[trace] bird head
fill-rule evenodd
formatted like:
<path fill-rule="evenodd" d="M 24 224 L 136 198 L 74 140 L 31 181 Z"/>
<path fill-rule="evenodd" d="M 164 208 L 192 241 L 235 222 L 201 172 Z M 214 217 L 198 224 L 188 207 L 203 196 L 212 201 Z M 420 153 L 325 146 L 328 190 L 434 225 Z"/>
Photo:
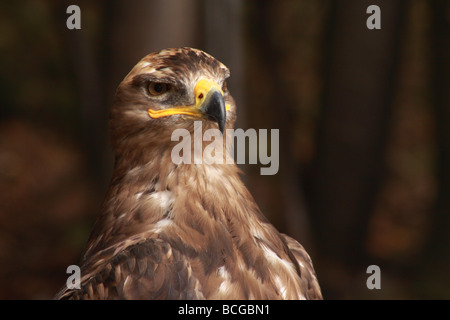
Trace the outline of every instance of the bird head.
<path fill-rule="evenodd" d="M 117 153 L 118 149 L 136 149 L 147 148 L 151 145 L 157 149 L 158 145 L 170 145 L 172 132 L 176 129 L 186 129 L 192 133 L 195 121 L 202 121 L 202 131 L 213 128 L 217 128 L 224 134 L 225 129 L 233 127 L 236 117 L 236 109 L 234 101 L 227 88 L 226 81 L 230 74 L 227 67 L 210 55 L 200 50 L 184 47 L 185 48 L 167 49 L 147 55 L 131 70 L 118 87 L 110 114 L 110 124 L 113 147 Z"/>

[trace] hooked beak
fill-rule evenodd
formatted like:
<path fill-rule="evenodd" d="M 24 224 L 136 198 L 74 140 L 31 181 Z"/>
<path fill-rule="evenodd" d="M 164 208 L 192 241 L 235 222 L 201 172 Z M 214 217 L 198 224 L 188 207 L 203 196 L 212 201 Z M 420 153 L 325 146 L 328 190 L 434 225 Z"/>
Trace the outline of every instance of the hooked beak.
<path fill-rule="evenodd" d="M 219 130 L 223 133 L 225 127 L 226 119 L 226 109 L 222 91 L 215 83 L 211 84 L 212 83 L 201 83 L 206 80 L 201 80 L 196 86 L 195 92 L 196 94 L 196 104 L 198 109 L 211 120 L 215 120 L 218 124 Z"/>

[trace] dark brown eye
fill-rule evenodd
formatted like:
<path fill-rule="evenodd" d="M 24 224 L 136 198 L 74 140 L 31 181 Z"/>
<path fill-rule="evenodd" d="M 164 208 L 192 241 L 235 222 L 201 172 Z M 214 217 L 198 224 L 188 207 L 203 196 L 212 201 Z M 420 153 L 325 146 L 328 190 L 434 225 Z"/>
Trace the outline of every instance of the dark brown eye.
<path fill-rule="evenodd" d="M 170 90 L 170 85 L 166 83 L 150 82 L 150 83 L 147 88 L 148 89 L 148 93 L 152 96 L 158 96 L 163 94 Z"/>

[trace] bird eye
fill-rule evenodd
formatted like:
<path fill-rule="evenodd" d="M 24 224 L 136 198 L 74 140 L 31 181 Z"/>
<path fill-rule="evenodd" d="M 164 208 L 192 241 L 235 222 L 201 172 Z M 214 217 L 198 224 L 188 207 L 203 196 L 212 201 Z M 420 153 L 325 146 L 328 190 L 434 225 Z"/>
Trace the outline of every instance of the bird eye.
<path fill-rule="evenodd" d="M 147 88 L 148 92 L 151 96 L 158 96 L 163 94 L 170 90 L 170 85 L 166 83 L 150 82 L 150 83 Z"/>

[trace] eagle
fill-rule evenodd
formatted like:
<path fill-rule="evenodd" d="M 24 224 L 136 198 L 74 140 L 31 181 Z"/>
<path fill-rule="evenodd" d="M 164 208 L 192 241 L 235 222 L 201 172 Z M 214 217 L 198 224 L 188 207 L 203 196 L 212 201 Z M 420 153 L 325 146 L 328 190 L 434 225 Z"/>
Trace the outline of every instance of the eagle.
<path fill-rule="evenodd" d="M 236 120 L 236 105 L 225 83 L 231 72 L 227 67 L 210 55 L 198 49 L 185 47 L 167 49 L 147 55 L 132 69 L 117 88 L 109 119 L 111 143 L 115 159 L 111 182 L 89 238 L 80 265 L 79 287 L 66 286 L 56 295 L 57 299 L 272 299 L 322 299 L 320 287 L 309 254 L 296 240 L 279 232 L 262 213 L 240 177 L 241 172 L 233 161 L 229 161 L 231 139 L 226 139 Z M 227 158 L 226 164 L 215 161 L 194 161 L 187 163 L 173 161 L 173 149 L 180 141 L 171 137 L 175 129 L 180 129 L 193 137 L 196 123 L 200 123 L 202 132 L 212 129 L 220 132 L 219 139 L 224 139 L 223 149 L 214 149 L 215 156 Z M 207 144 L 201 141 L 202 151 Z"/>

